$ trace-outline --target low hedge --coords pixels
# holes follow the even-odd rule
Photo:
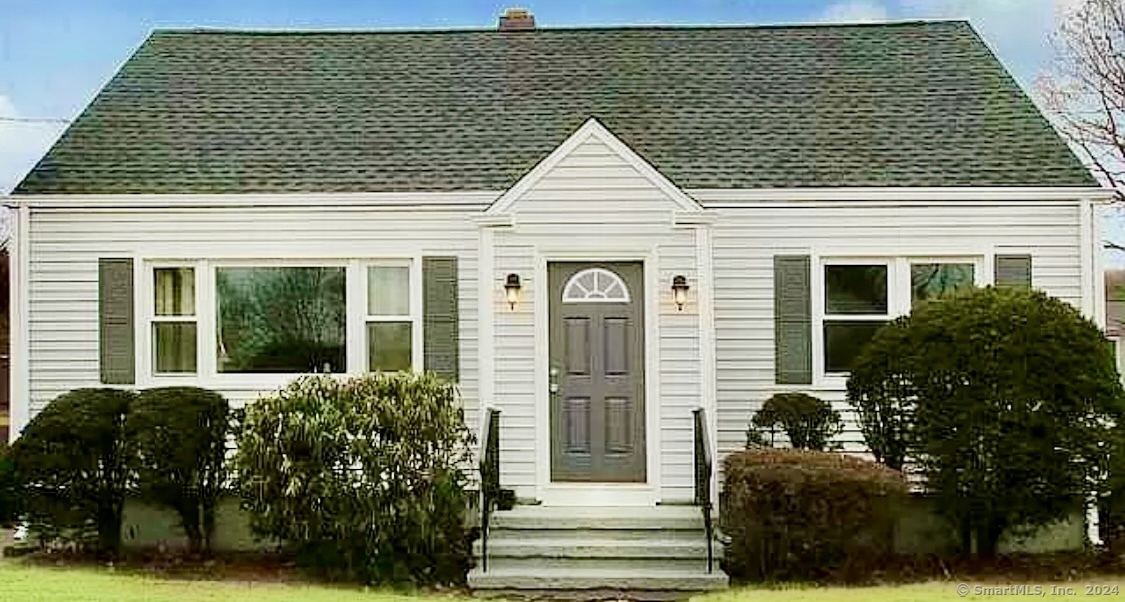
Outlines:
[[[721,517],[721,529],[730,538],[723,566],[736,581],[769,581],[839,579],[846,581],[862,581],[877,571],[893,552],[894,526],[908,491],[903,474],[876,463],[843,454],[791,449],[756,449],[733,453],[724,459],[725,477]]]

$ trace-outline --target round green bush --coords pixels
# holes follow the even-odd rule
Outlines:
[[[1113,425],[1123,423],[1125,401],[1113,354],[1099,328],[1072,306],[1038,291],[985,288],[926,303],[880,330],[858,358],[848,382],[848,398],[856,408],[864,436],[875,455],[891,466],[916,465],[940,512],[961,529],[963,550],[991,556],[1001,535],[1008,530],[1026,530],[1061,520],[1078,510],[1109,467]]]
[[[276,539],[295,552],[302,564],[344,577],[368,582],[463,583],[469,557],[464,522],[467,505],[463,467],[467,466],[472,436],[464,424],[463,413],[453,385],[430,374],[375,374],[346,380],[325,376],[302,378],[273,395],[247,406],[238,435],[237,479],[245,507],[250,511],[252,528],[260,536]]]
[[[722,531],[730,538],[724,557],[724,569],[737,581],[821,580],[827,578],[861,582],[880,568],[893,551],[894,526],[908,489],[901,473],[876,463],[840,453],[790,449],[756,449],[733,453],[724,458],[724,484],[720,518]]]
[[[141,498],[154,505],[170,508],[177,513],[192,552],[209,551],[215,524],[215,512],[226,481],[225,463],[226,445],[229,428],[229,409],[227,401],[219,394],[209,390],[193,387],[169,387],[151,389],[141,392],[134,402],[126,423],[127,435],[131,442],[131,464]]]
[[[22,493],[23,509],[34,533],[46,539],[63,538],[85,546],[91,542],[102,555],[116,555],[120,549],[122,514],[129,479],[127,462],[129,453],[125,429],[126,417],[136,395],[130,391],[107,388],[90,388],[71,391],[56,398],[32,419],[12,448],[12,459]]]
[[[747,432],[747,447],[760,446],[773,447],[775,435],[779,430],[785,433],[791,447],[825,452],[832,444],[831,439],[841,432],[843,426],[839,413],[834,410],[828,402],[804,393],[792,392],[776,394],[767,399],[759,411],[755,413]]]

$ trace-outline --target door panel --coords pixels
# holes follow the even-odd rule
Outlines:
[[[552,391],[550,396],[551,472],[553,481],[644,482],[646,478],[644,399],[644,363],[643,266],[640,262],[582,263],[565,262],[548,264],[550,299],[550,368]]]

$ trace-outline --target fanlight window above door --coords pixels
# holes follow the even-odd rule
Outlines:
[[[589,268],[574,274],[567,282],[563,290],[563,303],[626,303],[630,300],[628,288],[625,283],[617,274],[602,268]]]

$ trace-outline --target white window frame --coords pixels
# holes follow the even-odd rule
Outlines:
[[[422,282],[421,261],[408,258],[402,259],[383,259],[366,261],[361,264],[360,274],[362,281],[362,310],[363,318],[361,339],[362,347],[362,358],[361,371],[367,372],[370,363],[367,324],[379,322],[401,323],[406,322],[411,323],[411,368],[415,371],[421,371],[424,364],[422,326],[423,298],[421,292]],[[375,267],[409,267],[409,297],[408,301],[409,313],[404,315],[374,315],[369,313],[368,269]]]
[[[179,381],[198,378],[202,372],[201,339],[202,340],[200,270],[197,262],[168,260],[147,262],[144,269],[144,292],[139,313],[141,318],[143,359],[144,373],[157,378]],[[196,370],[191,372],[157,372],[156,367],[156,352],[154,331],[156,323],[177,323],[196,323]],[[192,268],[193,274],[194,315],[188,316],[160,316],[156,314],[155,299],[155,272],[159,269],[181,269]]]
[[[937,263],[958,263],[973,264],[974,286],[981,287],[993,284],[993,275],[988,266],[991,254],[962,254],[874,255],[868,256],[843,254],[839,255],[826,254],[815,258],[813,275],[810,290],[812,297],[812,315],[813,388],[841,390],[846,387],[848,372],[826,372],[824,326],[825,321],[890,321],[910,313],[912,300],[911,287],[911,266],[916,264]],[[888,269],[887,298],[887,314],[880,316],[869,314],[826,314],[825,283],[825,268],[834,265],[886,265]]]
[[[412,323],[412,369],[422,370],[424,361],[423,332],[422,258],[420,254],[400,254],[392,256],[376,256],[360,258],[299,258],[140,259],[143,266],[142,285],[138,301],[144,300],[138,310],[137,339],[140,343],[138,387],[182,385],[187,381],[202,387],[221,389],[276,389],[307,373],[218,373],[218,354],[215,342],[217,323],[217,292],[215,288],[215,275],[218,268],[344,267],[346,282],[346,368],[333,376],[356,375],[367,373],[367,267],[375,265],[410,265],[410,319]],[[195,373],[156,373],[152,324],[155,317],[155,268],[194,267],[197,340],[197,364]]]

